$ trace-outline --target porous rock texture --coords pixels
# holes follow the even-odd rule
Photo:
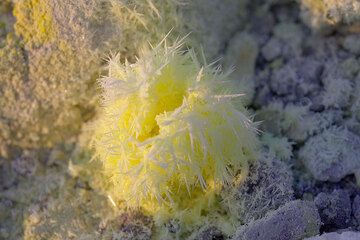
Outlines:
[[[317,208],[319,212],[323,226],[321,227],[328,229],[333,229],[331,228],[340,229],[347,227],[351,219],[351,201],[350,196],[348,192],[340,189],[341,190],[335,190],[331,193],[327,194],[328,193],[321,193],[317,195],[314,201]]]
[[[266,240],[270,239],[275,240],[299,240],[309,236],[313,236],[319,233],[321,223],[320,218],[314,203],[306,201],[296,200],[297,201],[289,202],[277,210],[270,213],[263,218],[255,221],[244,226],[236,233],[234,240]]]
[[[324,225],[320,229],[322,235],[309,239],[316,240],[340,239],[347,240],[360,239],[359,232],[339,232],[338,227],[356,229],[360,226],[360,194],[354,175],[359,159],[349,156],[358,150],[353,144],[360,135],[360,124],[359,3],[355,0],[338,1],[334,0],[242,0],[212,1],[198,0],[173,8],[172,3],[181,1],[153,1],[155,9],[148,5],[149,1],[111,1],[0,0],[0,235],[0,239],[111,239],[122,238],[145,239],[153,237],[152,220],[132,212],[116,212],[108,197],[98,192],[83,178],[94,178],[93,172],[86,177],[81,173],[69,176],[74,169],[73,162],[82,161],[76,154],[70,160],[67,149],[52,149],[36,152],[40,148],[51,148],[58,143],[72,146],[84,122],[93,118],[96,107],[95,80],[100,74],[108,51],[120,52],[123,60],[134,61],[137,50],[145,42],[158,43],[173,26],[172,32],[179,36],[192,32],[188,38],[189,44],[203,49],[209,63],[223,55],[225,68],[235,65],[236,69],[232,76],[240,87],[248,87],[248,105],[261,123],[261,130],[271,134],[273,140],[280,139],[288,157],[280,163],[253,166],[245,185],[237,186],[235,204],[223,208],[237,213],[238,221],[248,224],[238,229],[248,233],[248,237],[266,230],[267,239],[292,239],[301,230],[286,226],[285,235],[276,234],[272,219],[287,219],[280,214],[293,203],[285,204],[293,199],[314,199]],[[200,239],[227,238],[210,223],[194,234]],[[299,202],[296,209],[288,210],[301,224],[304,211],[315,217],[315,207],[300,207],[309,203]],[[349,197],[353,205],[349,222]],[[312,144],[325,154],[317,154]],[[180,34],[179,26],[183,23],[185,30]],[[177,239],[174,234],[164,239]],[[53,160],[54,156],[61,156],[62,160]],[[175,232],[178,227],[175,223],[171,231]],[[166,14],[159,16],[156,8]],[[129,19],[123,13],[132,13]],[[311,231],[311,235],[316,235],[319,231]],[[245,79],[242,72],[249,73]],[[296,191],[293,196],[291,184]],[[280,152],[274,151],[277,159]],[[85,158],[90,159],[88,151]]]
[[[250,172],[248,178],[242,183],[234,188],[229,190],[225,188],[224,194],[224,199],[223,204],[227,210],[237,216],[241,223],[245,224],[260,218],[264,217],[267,213],[277,209],[286,203],[293,200],[293,193],[292,184],[293,178],[288,166],[279,160],[264,153],[264,157],[252,166],[250,168]]]
[[[322,133],[310,138],[299,152],[299,157],[303,160],[305,165],[317,180],[337,182],[347,175],[356,172],[356,170],[360,168],[360,137],[346,129],[341,129],[334,127],[327,130]]]
[[[304,239],[305,240],[356,240],[360,239],[360,232],[350,231],[344,231],[346,232],[341,232],[339,233],[335,232],[329,233],[325,233],[319,236],[312,237]]]
[[[246,8],[249,2],[248,0],[215,0],[213,1],[201,0],[192,1],[179,8],[183,22],[184,20],[185,27],[185,31],[192,32],[190,37],[192,39],[192,45],[203,47],[204,52],[209,60],[214,60],[218,57],[219,53],[225,49],[227,41],[240,29],[242,29],[245,25],[244,21],[249,14]]]
[[[360,224],[360,195],[356,195],[353,201],[352,206],[352,213],[354,217],[358,224]]]

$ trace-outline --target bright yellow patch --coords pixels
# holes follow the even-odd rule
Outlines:
[[[47,0],[21,0],[17,1],[14,7],[14,15],[16,19],[15,29],[17,34],[23,37],[26,43],[35,44],[42,44],[54,41],[57,35],[56,30],[53,23],[52,15],[50,6],[47,4]]]
[[[203,223],[205,218],[217,207],[220,199],[218,194],[222,186],[232,181],[237,174],[246,175],[248,171],[248,164],[255,159],[257,144],[255,125],[249,120],[245,109],[239,101],[235,101],[237,95],[231,94],[234,90],[227,87],[227,77],[208,66],[202,68],[192,51],[181,53],[178,45],[167,47],[159,46],[149,51],[145,51],[137,63],[121,65],[118,57],[111,59],[109,65],[109,76],[101,80],[103,92],[103,110],[95,127],[95,144],[97,155],[103,164],[105,176],[111,181],[109,193],[113,199],[124,200],[129,207],[141,207],[155,215],[158,224],[173,218],[180,220],[185,226]]]

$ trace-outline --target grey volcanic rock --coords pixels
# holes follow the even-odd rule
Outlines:
[[[281,42],[276,38],[271,38],[261,50],[261,52],[264,57],[267,61],[271,61],[273,60],[281,54],[282,46]]]
[[[150,240],[152,235],[153,221],[151,217],[146,216],[140,212],[136,211],[129,211],[120,215],[118,219],[115,220],[115,223],[118,227],[117,231],[114,231],[112,239],[131,240]]]
[[[198,240],[221,240],[225,239],[225,237],[222,232],[215,227],[209,227],[199,233],[199,235],[195,238]]]
[[[236,31],[244,27],[246,18],[248,13],[246,9],[249,2],[248,0],[215,0],[211,1],[203,0],[199,0],[195,1],[188,1],[188,4],[183,4],[179,9],[181,19],[186,24],[185,29],[190,32],[192,32],[191,38],[195,40],[191,43],[196,46],[200,42],[205,54],[210,60],[216,58],[219,53],[226,45],[226,43]]]
[[[349,35],[348,37],[347,35],[342,44],[345,49],[352,53],[357,55],[360,54],[360,42],[358,40],[360,36],[358,35]]]
[[[359,240],[360,238],[360,232],[347,231],[342,233],[337,233],[335,232],[322,234],[321,236],[317,236],[309,238],[303,239],[306,240]]]
[[[224,200],[223,204],[224,208],[236,215],[239,220],[244,224],[250,223],[255,220],[263,218],[267,213],[277,209],[280,207],[293,200],[293,191],[292,187],[293,179],[290,168],[283,162],[270,156],[267,156],[259,159],[258,163],[250,167],[249,175],[245,182],[234,188],[227,189],[222,192],[223,196],[231,196],[232,201],[228,202]]]
[[[282,207],[263,218],[253,222],[239,229],[235,236],[234,240],[298,240],[318,234],[321,222],[316,206],[313,202],[297,200],[288,203]]]
[[[321,193],[317,195],[314,201],[319,211],[322,222],[325,226],[325,227],[345,228],[347,227],[350,221],[351,217],[351,202],[350,197],[347,191],[343,190],[334,190],[331,194]]]
[[[347,175],[354,173],[360,168],[360,137],[351,132],[346,129],[342,129],[333,127],[317,135],[310,138],[303,147],[299,150],[299,156],[316,180],[325,181],[337,182]]]
[[[360,225],[360,195],[358,195],[354,198],[352,206],[352,212],[354,217],[359,225]]]

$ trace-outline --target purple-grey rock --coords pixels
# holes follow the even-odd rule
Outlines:
[[[275,38],[271,38],[265,45],[261,50],[261,52],[263,56],[267,61],[271,61],[278,57],[281,53],[282,47],[281,41],[279,39]]]
[[[308,139],[304,146],[299,150],[299,157],[304,163],[308,170],[311,172],[315,179],[322,181],[326,181],[337,182],[347,175],[355,173],[360,167],[360,137],[346,129],[336,127],[332,127]]]
[[[274,26],[273,32],[274,36],[278,38],[283,41],[282,57],[285,59],[289,60],[300,56],[301,54],[302,45],[305,34],[301,25],[299,24],[288,22],[281,22]]]
[[[349,225],[351,218],[351,202],[350,197],[347,191],[339,189],[341,190],[334,190],[331,194],[323,193],[323,192],[317,195],[314,201],[317,208],[318,208],[320,216],[325,228],[329,229],[334,228],[345,228]]]
[[[26,156],[22,156],[15,158],[11,163],[13,171],[18,174],[23,176],[28,177],[33,176],[36,171],[37,167],[37,162],[35,158],[34,157]]]
[[[351,81],[347,79],[335,77],[335,76],[328,75],[322,79],[322,81],[324,88],[321,94],[321,103],[327,108],[342,108],[346,107],[350,104],[351,94],[353,89],[353,85]]]
[[[150,217],[145,215],[139,211],[133,210],[135,211],[128,211],[121,214],[118,218],[114,219],[111,223],[116,226],[114,230],[112,239],[131,240],[150,240],[152,235],[153,219]]]
[[[316,236],[314,237],[303,239],[306,240],[359,240],[360,238],[360,232],[346,231],[347,232],[338,233],[334,232],[330,233],[325,233],[320,236]]]
[[[354,199],[352,205],[352,213],[358,224],[359,226],[360,224],[360,195],[357,195]]]
[[[289,167],[283,162],[275,158],[271,154],[263,152],[263,157],[259,159],[257,163],[251,166],[249,171],[250,173],[246,180],[239,186],[234,189],[230,189],[230,193],[223,192],[224,196],[234,196],[235,203],[231,202],[230,205],[224,200],[224,208],[235,213],[239,220],[244,224],[263,218],[267,213],[277,209],[287,203],[293,200],[293,190],[292,186],[293,182],[292,173]]]
[[[314,83],[318,84],[319,80],[319,79],[324,68],[323,63],[320,61],[312,57],[305,57],[307,58],[302,58],[293,62],[294,68],[296,65],[298,75],[302,78],[308,83]]]
[[[286,65],[281,68],[273,72],[270,79],[270,89],[278,95],[284,95],[289,94],[294,92],[294,90],[297,78],[295,71],[294,71],[290,66]]]
[[[207,227],[205,230],[201,231],[197,237],[195,238],[198,240],[221,240],[225,239],[225,237],[223,233],[215,227]]]
[[[360,48],[359,35],[348,35],[344,40],[342,44],[345,49],[352,53],[357,55],[360,54]]]
[[[320,217],[314,203],[310,201],[295,200],[284,205],[284,206],[262,218],[240,228],[233,239],[235,240],[298,240],[319,234],[320,223]]]

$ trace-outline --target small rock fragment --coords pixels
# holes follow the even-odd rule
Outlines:
[[[321,103],[327,108],[343,108],[349,105],[350,101],[351,93],[353,89],[353,86],[351,82],[347,79],[335,77],[329,75],[322,79],[323,86],[324,84],[324,89],[321,93]]]
[[[293,57],[297,57],[301,55],[300,52],[301,46],[303,42],[304,36],[305,35],[301,25],[293,23],[283,22],[281,22],[275,26],[273,32],[275,37],[276,37],[283,41],[284,45],[283,52],[283,56],[287,59],[292,59]]]
[[[354,79],[357,74],[358,73],[360,69],[360,65],[357,59],[353,57],[351,57],[343,61],[340,65],[341,70],[343,73],[344,77],[348,78],[349,79]]]
[[[121,215],[117,221],[118,229],[113,232],[113,239],[130,240],[150,240],[152,235],[152,230],[153,222],[151,218],[142,214],[143,213],[136,211],[131,212],[126,212]]]
[[[331,194],[323,193],[323,192],[317,195],[314,201],[317,208],[318,208],[320,216],[325,228],[346,228],[350,222],[351,212],[351,202],[350,197],[347,191],[343,190],[334,190]]]
[[[225,237],[222,232],[215,227],[209,227],[204,230],[200,232],[200,234],[195,238],[198,240],[221,240],[225,239]]]
[[[354,54],[360,54],[360,48],[359,35],[347,35],[342,44],[345,49]]]
[[[297,79],[297,77],[296,73],[292,68],[287,65],[286,65],[272,73],[270,81],[270,87],[273,92],[280,96],[289,94],[295,91],[295,87]]]
[[[261,52],[264,57],[267,61],[271,61],[278,57],[281,53],[282,45],[281,47],[281,42],[276,38],[271,38],[265,45],[261,50]]]
[[[300,150],[299,153],[299,157],[305,164],[316,180],[325,181],[338,182],[344,177],[355,172],[356,170],[360,168],[360,137],[349,131],[350,130],[335,127],[331,127],[323,132],[310,138]]]
[[[32,176],[36,172],[37,166],[37,162],[35,158],[34,157],[26,156],[20,156],[11,162],[13,171],[20,175],[25,176],[23,177],[28,177]]]
[[[245,181],[235,188],[236,189],[225,189],[222,196],[231,196],[229,202],[224,200],[223,204],[224,208],[236,215],[237,218],[244,224],[245,224],[264,217],[267,213],[277,209],[287,203],[293,200],[293,193],[292,184],[293,182],[292,173],[288,166],[283,162],[275,158],[271,154],[263,152],[263,158],[259,159],[258,163],[250,167],[250,174]],[[226,190],[230,190],[230,193],[225,192]]]
[[[269,214],[265,217],[249,224],[243,227],[236,233],[235,240],[298,240],[319,234],[320,223],[320,217],[314,203],[309,201],[296,200],[288,203],[279,209]]]
[[[303,239],[306,240],[359,240],[360,238],[360,232],[346,231],[347,232],[338,233],[334,232],[330,233],[325,233],[320,236],[316,236],[314,237]]]
[[[178,9],[180,16],[180,20],[183,21],[186,30],[192,32],[191,37],[193,45],[197,45],[200,43],[208,60],[216,58],[227,42],[236,31],[244,27],[248,13],[247,10],[247,6],[250,1],[248,0],[214,0],[210,1],[206,0],[198,0],[196,1],[190,1],[186,4],[181,4]]]
[[[354,217],[359,225],[360,225],[360,195],[358,195],[354,198],[352,206],[352,212]]]

